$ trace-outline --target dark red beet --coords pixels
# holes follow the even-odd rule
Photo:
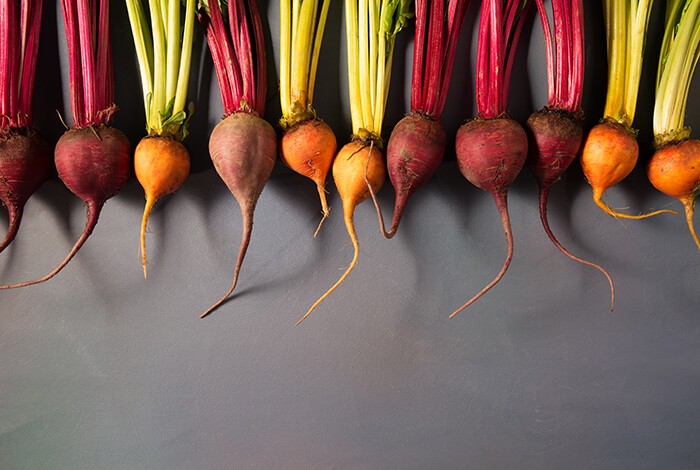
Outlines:
[[[87,204],[87,221],[84,231],[67,256],[52,272],[41,278],[13,285],[0,286],[0,290],[37,284],[50,279],[63,269],[83,245],[94,229],[105,201],[116,194],[127,181],[131,171],[130,143],[124,134],[117,129],[105,126],[89,127],[67,130],[57,143],[55,150],[55,164],[59,176],[69,190],[82,199]]]
[[[239,252],[230,289],[220,300],[200,316],[205,317],[223,303],[235,289],[242,264],[250,241],[253,224],[253,215],[257,201],[273,169],[277,153],[277,144],[275,131],[268,122],[252,114],[241,112],[230,115],[220,122],[212,132],[209,143],[209,151],[216,170],[238,202],[241,210],[243,231]]]
[[[388,233],[384,230],[382,221],[382,231],[385,237],[390,238],[395,235],[407,202],[412,193],[430,178],[438,168],[443,158],[446,142],[446,133],[440,122],[428,116],[417,113],[412,113],[405,117],[394,127],[387,146],[386,154],[389,177],[396,192],[396,197],[392,225]]]
[[[47,141],[33,129],[22,129],[18,130],[12,130],[6,135],[0,138],[0,200],[8,210],[8,230],[4,239],[0,244],[0,253],[14,240],[19,228],[25,204],[29,198],[50,176],[53,170],[53,161],[51,153],[51,147]]]
[[[508,245],[508,253],[504,265],[496,278],[450,316],[450,319],[477,300],[498,282],[506,272],[513,255],[513,241],[507,205],[507,191],[524,165],[527,154],[527,137],[524,130],[518,123],[506,116],[490,119],[477,118],[469,121],[460,127],[456,136],[456,152],[458,166],[461,172],[472,184],[492,194],[496,203],[502,222]]]
[[[527,163],[535,176],[539,187],[539,205],[540,217],[547,236],[560,251],[570,258],[585,265],[593,267],[603,273],[610,285],[612,298],[611,309],[614,309],[614,302],[615,294],[613,282],[608,272],[599,265],[575,256],[564,247],[557,239],[550,228],[547,216],[547,204],[549,194],[552,184],[559,180],[565,171],[575,159],[582,142],[582,129],[579,117],[568,111],[546,107],[531,115],[526,124],[529,140],[529,152]]]

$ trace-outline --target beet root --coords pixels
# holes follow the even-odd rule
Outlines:
[[[593,127],[590,131],[583,146],[581,154],[581,164],[585,176],[592,188],[594,201],[604,212],[613,217],[631,219],[639,219],[646,218],[666,212],[676,214],[677,212],[670,210],[657,210],[637,215],[630,215],[611,208],[602,200],[604,192],[627,177],[633,170],[638,159],[639,149],[635,133],[631,128],[620,123],[605,121]]]
[[[55,164],[59,176],[69,190],[84,201],[87,207],[87,222],[83,232],[67,256],[52,272],[41,278],[12,285],[0,286],[0,290],[37,284],[49,280],[61,271],[75,255],[93,231],[97,223],[100,212],[106,200],[115,195],[125,184],[130,174],[130,143],[124,134],[117,129],[106,126],[89,126],[66,131],[57,143],[55,150]]]
[[[236,287],[241,267],[251,238],[254,211],[259,197],[273,169],[277,152],[276,134],[271,125],[263,119],[248,113],[235,113],[222,120],[212,132],[209,143],[209,151],[216,170],[239,204],[242,216],[243,232],[237,260],[234,270],[232,285],[226,294],[218,301],[202,314],[200,318],[205,317],[219,306],[229,297]]]
[[[394,128],[388,142],[386,153],[388,174],[396,193],[394,209],[391,227],[388,232],[384,228],[383,220],[375,197],[373,196],[380,218],[380,223],[383,235],[387,238],[393,237],[397,230],[408,200],[415,190],[426,182],[437,170],[443,158],[446,144],[446,134],[443,126],[436,120],[429,116],[418,113],[412,113],[402,119]]]
[[[0,200],[8,210],[8,229],[5,237],[0,244],[0,253],[15,239],[19,228],[25,204],[31,195],[38,190],[43,183],[50,178],[54,168],[51,147],[47,141],[33,129],[11,130],[0,139]]]
[[[582,142],[582,129],[579,118],[571,112],[546,107],[532,114],[528,119],[526,125],[529,138],[529,152],[527,163],[534,174],[541,188],[547,188],[557,181],[574,160]]]
[[[693,220],[695,200],[700,191],[700,140],[686,140],[677,144],[664,146],[657,151],[649,162],[647,169],[647,174],[650,181],[656,189],[669,196],[677,199],[684,205],[687,225],[692,238],[700,251],[700,240],[693,225]]]
[[[592,267],[603,273],[610,285],[612,302],[610,310],[614,309],[614,300],[615,296],[614,285],[608,272],[599,265],[575,256],[570,252],[559,242],[550,228],[547,216],[547,204],[549,194],[552,184],[559,180],[565,171],[575,159],[582,143],[582,129],[579,117],[568,111],[546,107],[530,116],[526,124],[529,140],[527,164],[533,172],[538,183],[539,191],[539,204],[540,218],[547,236],[560,251],[570,258],[585,265]]]
[[[477,294],[450,315],[450,319],[472,304],[499,282],[509,267],[513,254],[513,239],[507,205],[507,191],[525,163],[528,143],[526,133],[518,123],[506,116],[490,119],[477,118],[469,121],[459,128],[456,138],[456,150],[458,166],[461,172],[472,184],[492,194],[501,218],[508,246],[507,257],[499,274]]]
[[[322,208],[323,216],[317,227],[314,237],[318,234],[323,223],[329,214],[329,207],[327,201],[325,189],[325,183],[335,157],[337,149],[337,141],[331,128],[323,121],[314,118],[299,122],[290,127],[286,128],[279,142],[279,154],[281,161],[296,172],[312,180],[316,185]]]

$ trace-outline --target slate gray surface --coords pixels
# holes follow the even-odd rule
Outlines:
[[[159,204],[149,223],[150,277],[143,280],[138,255],[138,231],[144,195],[134,179],[106,206],[94,235],[62,274],[44,285],[0,293],[0,467],[4,470],[73,469],[207,469],[698,468],[700,462],[700,258],[681,217],[663,216],[640,222],[613,220],[596,209],[577,163],[553,191],[550,206],[551,224],[563,243],[576,253],[606,265],[617,283],[617,309],[610,314],[608,286],[599,272],[571,262],[554,249],[539,226],[534,179],[525,171],[517,180],[510,197],[516,248],[510,272],[488,295],[451,321],[446,317],[497,273],[506,254],[502,231],[492,199],[463,180],[450,154],[432,181],[412,199],[398,235],[391,241],[380,239],[372,206],[365,202],[355,213],[362,250],[359,265],[344,285],[298,328],[292,325],[349,264],[351,252],[333,183],[328,184],[333,213],[316,240],[311,237],[320,215],[313,185],[278,164],[259,202],[253,238],[236,297],[205,321],[196,317],[228,288],[241,228],[237,205],[213,171],[205,143],[221,112],[208,58],[194,61],[200,76],[191,86],[197,105],[190,142],[194,173],[178,193]],[[15,283],[50,271],[71,247],[84,225],[84,207],[57,181],[50,181],[29,201],[19,237],[0,258],[0,281]],[[611,205],[635,212],[681,205],[652,190],[642,168],[649,155],[655,56],[660,40],[663,7],[655,7],[637,121],[643,146],[639,169],[606,196]],[[66,65],[61,22],[49,1],[40,60],[37,123],[54,142],[62,131],[53,109],[67,113]],[[344,73],[341,2],[333,2],[324,46],[315,106],[344,142],[350,131]],[[136,142],[143,132],[142,108],[124,4],[113,2],[118,114],[116,122]],[[546,83],[539,24],[528,21],[524,41],[530,55],[521,54],[512,89],[511,110],[521,120],[546,102]],[[471,2],[444,121],[451,137],[462,120],[472,115],[473,62],[464,51],[474,49],[477,2]],[[591,126],[602,111],[606,69],[600,6],[587,4],[588,36],[585,109]],[[394,81],[386,121],[388,130],[407,108],[412,32],[410,28],[398,40]],[[268,40],[277,50],[277,3],[261,5],[269,18]],[[688,123],[700,128],[697,78],[691,92]],[[268,120],[279,116],[272,55]],[[387,214],[394,199],[388,181],[380,196]],[[62,82],[52,77],[62,69]]]

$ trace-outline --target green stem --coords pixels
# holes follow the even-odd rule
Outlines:
[[[166,59],[168,66],[166,74],[166,96],[174,96],[177,84],[177,65],[180,60],[179,54],[180,24],[180,7],[179,0],[162,0],[167,3],[168,14],[167,21],[167,33],[166,37],[167,49],[167,57]]]
[[[174,105],[173,114],[184,111],[185,109],[189,76],[191,63],[191,53],[192,49],[196,2],[195,0],[187,0],[185,16],[185,24],[182,42],[181,57]]]
[[[126,4],[136,51],[139,68],[140,73],[145,112],[147,119],[150,113],[148,102],[148,97],[152,95],[153,87],[151,68],[153,53],[151,44],[152,40],[149,27],[146,19],[144,10],[140,0],[127,0]]]
[[[285,118],[291,116],[290,95],[290,82],[289,71],[291,59],[291,0],[280,0],[280,94],[282,114]]]

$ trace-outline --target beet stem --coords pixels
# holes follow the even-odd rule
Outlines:
[[[662,209],[636,215],[627,214],[611,208],[602,200],[602,192],[598,191],[594,191],[594,196],[593,194],[594,201],[604,212],[613,217],[635,220],[644,219],[663,213],[668,213],[676,215],[680,215],[678,211],[667,209]]]
[[[144,279],[147,279],[147,263],[146,240],[146,234],[148,219],[155,203],[156,203],[157,199],[147,194],[142,220],[140,236],[140,244],[141,250],[143,271],[144,275]]]
[[[693,224],[694,204],[694,197],[693,196],[681,199],[685,209],[686,220],[690,233],[698,248],[700,251],[700,240],[697,235]]]
[[[0,244],[0,253],[14,240],[17,234],[21,221],[23,213],[23,207],[12,204],[7,206],[8,216],[8,229],[6,235],[4,239]]]
[[[87,220],[85,228],[82,234],[66,257],[52,272],[41,278],[16,284],[0,286],[0,290],[18,288],[24,287],[41,283],[51,279],[63,269],[68,264],[92,233],[98,221],[99,216],[104,203],[93,200],[88,200],[87,202]]]
[[[227,300],[236,287],[242,265],[251,239],[253,224],[253,218],[255,203],[251,205],[246,203],[241,203],[240,206],[242,217],[243,232],[237,260],[234,271],[232,284],[230,288],[222,298],[214,304],[201,315],[200,318],[206,317]]]
[[[482,296],[498,283],[507,271],[513,256],[513,238],[511,228],[510,220],[507,207],[507,195],[505,192],[502,194],[492,194],[496,203],[502,222],[507,242],[508,248],[507,256],[501,270],[495,278],[478,293],[463,305],[453,312],[449,317],[450,319],[457,315],[460,312],[468,307]]]
[[[539,204],[540,218],[544,229],[547,235],[552,242],[560,251],[573,260],[596,269],[600,271],[607,279],[609,283],[611,292],[611,311],[613,311],[615,306],[615,290],[612,278],[607,271],[601,266],[597,264],[578,257],[570,252],[557,240],[550,227],[547,216],[547,204],[550,187],[540,186],[539,197]]]
[[[354,253],[351,263],[336,283],[321,296],[295,324],[296,327],[309,316],[323,300],[327,298],[349,275],[356,265],[359,257],[359,244],[353,222],[354,205],[351,207],[344,209],[344,216],[345,224],[353,245]]]
[[[325,220],[328,218],[330,210],[327,201],[325,189],[323,182],[317,183],[317,188],[322,207],[322,211],[323,215],[313,236],[315,239],[318,234]]]

